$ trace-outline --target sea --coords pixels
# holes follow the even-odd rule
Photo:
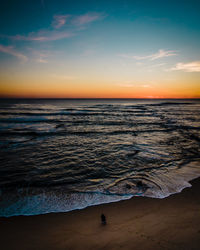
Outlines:
[[[21,215],[32,215],[56,212],[65,212],[77,209],[81,209],[89,206],[129,199],[135,196],[143,196],[161,199],[178,192],[191,185],[189,181],[200,176],[200,99],[180,100],[160,99],[49,99],[0,99],[0,216],[6,217]]]

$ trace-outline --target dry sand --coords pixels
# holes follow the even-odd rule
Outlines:
[[[164,199],[156,199],[140,197],[135,197],[129,200],[113,203],[90,207],[84,209],[66,213],[39,215],[40,216],[22,216],[7,218],[0,218],[0,250],[25,250],[34,249],[36,250],[45,249],[49,250],[54,249],[130,249],[138,250],[154,249],[174,249],[181,250],[200,249],[200,179],[192,181],[192,188],[186,188],[181,193],[173,195]],[[101,225],[100,220],[100,216],[102,212],[106,215],[108,222],[106,226]]]

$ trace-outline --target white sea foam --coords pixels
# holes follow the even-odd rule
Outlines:
[[[119,185],[116,190],[118,194],[111,193],[107,194],[98,192],[88,192],[84,193],[79,192],[75,193],[65,193],[64,190],[45,190],[41,193],[37,190],[36,194],[19,190],[18,193],[18,200],[12,193],[10,197],[13,201],[9,199],[9,194],[7,194],[7,202],[0,202],[0,216],[8,217],[12,216],[23,215],[33,215],[49,213],[56,212],[65,212],[77,209],[82,209],[89,206],[97,205],[101,204],[114,202],[122,200],[129,199],[134,196],[143,196],[155,198],[164,198],[172,194],[180,192],[187,187],[191,187],[189,181],[200,176],[200,162],[192,162],[192,163],[185,165],[180,168],[176,168],[171,171],[166,171],[161,175],[153,176],[155,183],[156,179],[160,188],[156,185],[152,185],[151,180],[149,183],[149,188],[143,193],[138,190],[134,189],[129,190],[129,192],[124,193],[124,189],[119,189]],[[0,195],[4,195],[2,191]],[[124,179],[124,184],[127,183]],[[130,184],[130,178],[129,181]]]
[[[188,182],[196,178],[200,177],[200,162],[192,162],[190,163],[185,165],[180,167],[181,168],[176,168],[170,171],[168,171],[165,169],[164,173],[160,175],[154,176],[154,180],[155,182],[160,184],[161,189],[159,190],[152,188],[149,189],[145,192],[145,196],[150,197],[160,198],[164,198],[172,194],[178,193],[182,191],[183,189],[187,187],[191,187],[191,184]]]
[[[54,193],[48,193],[43,193],[36,195],[22,197],[15,202],[5,207],[0,209],[0,216],[6,217],[22,215],[34,215],[50,213],[55,212],[66,212],[78,209],[82,209],[89,206],[97,205],[101,204],[114,202],[131,198],[131,195],[122,196],[112,195],[108,195],[93,193],[74,193],[66,195]]]

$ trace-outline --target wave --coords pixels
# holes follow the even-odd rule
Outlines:
[[[56,129],[51,129],[47,131],[38,131],[34,130],[30,131],[22,131],[24,130],[18,131],[0,131],[0,136],[3,137],[9,137],[13,136],[22,137],[20,136],[27,137],[36,138],[50,136],[73,136],[71,135],[80,136],[99,135],[106,135],[110,136],[117,135],[126,135],[130,134],[131,135],[135,135],[145,133],[151,133],[162,132],[166,133],[172,131],[172,129],[164,129],[166,130],[161,129],[157,129],[137,130],[130,130],[132,129],[126,130],[116,130],[112,131],[88,130],[78,131],[68,130],[64,128],[58,129],[54,128]],[[199,129],[197,128],[192,128],[195,129]]]
[[[147,106],[167,106],[172,105],[172,106],[176,105],[174,106],[179,105],[194,105],[194,102],[160,102],[162,103],[157,103],[147,104]]]
[[[79,192],[75,193],[66,193],[62,190],[48,190],[42,189],[44,190],[35,190],[34,192],[31,190],[19,190],[6,195],[6,201],[1,199],[0,204],[0,217],[8,217],[22,215],[35,215],[56,212],[66,212],[78,209],[82,209],[89,206],[107,203],[114,202],[122,200],[131,198],[131,195],[122,196],[118,195],[108,195],[98,192],[89,192],[83,193]]]
[[[150,176],[146,174],[131,176],[131,175],[121,178],[105,187],[104,189],[91,191],[82,191],[70,192],[63,187],[47,188],[31,188],[12,190],[0,189],[0,216],[7,217],[19,215],[33,215],[57,212],[65,212],[77,209],[82,209],[86,207],[106,203],[114,202],[131,198],[134,196],[143,196],[155,198],[164,198],[172,194],[180,192],[187,187],[191,187],[189,181],[200,176],[200,161],[195,162],[191,162],[180,167],[176,167],[172,166],[167,168],[163,168],[158,174],[152,172]]]
[[[140,175],[128,176],[122,178],[118,180],[109,186],[108,190],[110,193],[121,194],[130,194],[134,195],[138,188],[137,185],[139,179],[144,185],[140,188],[145,188],[145,192],[141,195],[156,198],[164,198],[172,194],[180,192],[185,188],[191,186],[190,181],[195,178],[200,177],[200,161],[195,161],[197,162],[186,163],[182,166],[173,167],[173,164],[166,167],[164,166],[158,170],[157,168],[153,169],[145,174],[144,168]]]

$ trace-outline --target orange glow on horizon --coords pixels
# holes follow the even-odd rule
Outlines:
[[[110,92],[112,91],[102,90],[95,90],[75,91],[61,90],[63,91],[52,89],[47,89],[37,90],[39,89],[33,90],[34,89],[28,90],[19,89],[14,91],[9,90],[5,91],[0,91],[0,98],[122,98],[127,99],[131,98],[142,99],[171,99],[169,98],[176,99],[185,99],[200,98],[200,94],[195,92],[191,93],[175,93],[165,92],[160,90],[156,91],[140,91],[136,90],[122,91],[117,90]]]
[[[102,81],[83,80],[82,81],[74,80],[61,81],[50,78],[41,77],[39,79],[29,76],[24,78],[20,77],[15,80],[10,78],[5,78],[0,85],[0,97],[3,98],[72,98],[142,98],[140,99],[148,98],[146,99],[155,98],[177,99],[192,98],[200,98],[200,92],[199,83],[195,80],[190,82],[190,85],[186,82],[178,83],[180,82],[168,83],[164,82],[150,85],[135,85],[126,87],[126,85],[120,85],[104,79]],[[26,79],[31,79],[29,81]]]

